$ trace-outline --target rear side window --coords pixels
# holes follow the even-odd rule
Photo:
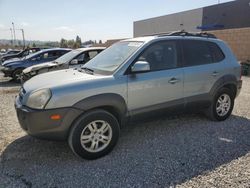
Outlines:
[[[208,42],[208,43],[211,53],[213,57],[213,62],[216,63],[221,61],[224,60],[225,56],[224,54],[218,45],[212,42]]]
[[[207,64],[213,63],[213,59],[209,46],[208,46],[206,41],[190,40],[183,40],[182,43],[183,47],[184,63],[185,66],[194,66],[198,65]]]
[[[90,59],[94,58],[98,53],[98,51],[90,51],[89,54]]]
[[[52,51],[51,58],[57,58],[63,55],[64,53],[65,55],[65,51],[54,51],[53,53]]]
[[[70,51],[63,50],[61,50],[57,52],[57,56],[59,57],[69,52]]]
[[[222,61],[225,57],[225,56],[222,51],[216,43],[204,41],[192,40],[183,40],[182,43],[183,47],[184,63],[185,66],[193,66],[206,64],[215,63]]]

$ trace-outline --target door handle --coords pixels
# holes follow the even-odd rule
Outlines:
[[[212,76],[216,77],[219,73],[216,71],[215,70],[212,74]]]
[[[173,78],[169,80],[170,85],[171,84],[174,84],[180,81],[178,80],[180,79]]]

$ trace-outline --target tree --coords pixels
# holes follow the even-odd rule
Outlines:
[[[102,44],[102,40],[99,40],[99,44]]]
[[[32,47],[36,47],[36,45],[33,41]]]
[[[74,48],[75,46],[75,42],[73,38],[72,40],[68,40],[67,42],[67,46],[70,48]]]
[[[75,43],[74,47],[77,48],[81,47],[82,42],[80,37],[79,37],[77,34]]]
[[[62,38],[60,42],[60,47],[63,48],[68,48],[68,44],[67,40]]]

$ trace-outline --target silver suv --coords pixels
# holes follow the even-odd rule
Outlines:
[[[15,104],[18,118],[22,128],[30,135],[41,138],[57,140],[67,140],[71,148],[76,155],[86,159],[95,159],[105,155],[113,149],[118,140],[121,128],[129,120],[148,117],[157,114],[165,115],[169,112],[175,112],[195,110],[203,110],[212,120],[223,121],[229,117],[233,109],[235,99],[240,91],[242,83],[241,78],[241,68],[232,52],[224,42],[215,38],[209,34],[192,34],[184,32],[178,32],[170,34],[130,39],[119,42],[115,44],[95,57],[82,67],[76,70],[71,69],[52,72],[36,76],[25,83],[16,99]]]

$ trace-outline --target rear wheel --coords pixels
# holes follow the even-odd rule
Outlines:
[[[206,113],[209,118],[216,121],[223,121],[227,119],[231,114],[234,106],[234,102],[235,98],[232,91],[227,88],[223,88],[219,90],[215,96],[213,101],[211,105],[207,110]]]
[[[68,138],[68,142],[73,152],[77,155],[83,158],[88,159],[95,159],[103,156],[109,153],[113,149],[117,142],[119,138],[120,129],[119,124],[117,120],[113,115],[106,111],[102,110],[94,110],[83,115],[74,123],[72,127]]]
[[[20,83],[21,81],[21,77],[23,69],[18,69],[14,71],[12,75],[13,79],[16,83]]]

